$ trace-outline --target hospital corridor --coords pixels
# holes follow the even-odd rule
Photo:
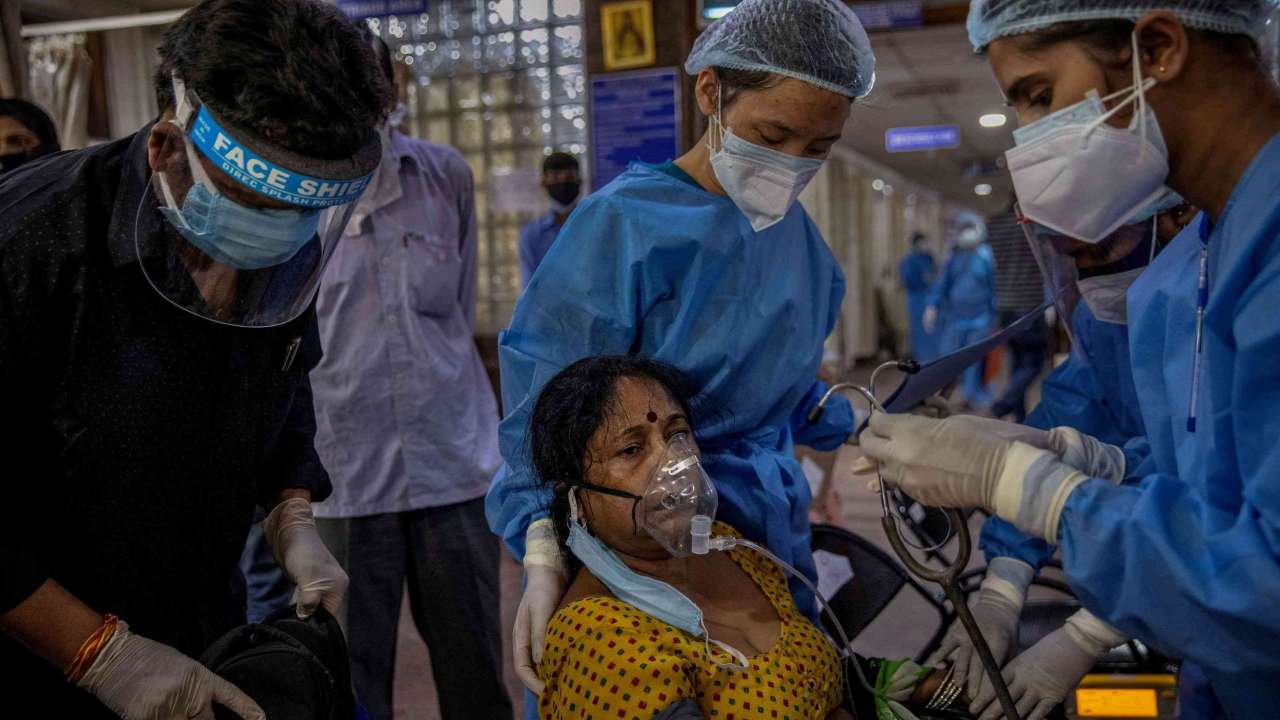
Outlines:
[[[1280,708],[1280,326],[1280,0],[0,0],[0,458],[0,719],[166,720],[1274,720]]]

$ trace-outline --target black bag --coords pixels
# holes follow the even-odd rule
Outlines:
[[[292,602],[260,624],[248,624],[232,630],[210,646],[200,658],[202,664],[246,693],[261,706],[270,720],[352,720],[355,716],[355,701],[351,683],[348,649],[341,628],[331,614],[319,607],[308,620],[297,619]],[[215,716],[220,720],[235,720],[237,716],[227,709],[215,704]]]

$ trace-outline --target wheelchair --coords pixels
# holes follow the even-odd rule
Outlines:
[[[876,544],[847,530],[829,525],[817,524],[812,527],[812,549],[825,551],[847,560],[854,575],[827,599],[850,639],[854,639],[885,611],[900,592],[907,589],[918,596],[937,617],[937,627],[926,643],[913,657],[921,663],[938,648],[957,615],[938,588],[927,586],[908,572],[896,558]],[[1065,581],[1039,573],[1032,585],[1047,591],[1051,598],[1028,600],[1022,611],[1015,654],[1024,651],[1061,626],[1081,606]],[[904,496],[892,498],[907,509],[901,522],[920,547],[933,548],[921,553],[926,561],[946,566],[951,561],[945,541],[950,530],[946,516],[936,509],[919,506]],[[1113,650],[1095,666],[1094,673],[1131,675],[1176,672],[1177,663],[1132,640]],[[960,577],[965,598],[978,590],[986,569],[983,565],[966,572]],[[919,715],[923,718],[966,718],[968,714],[952,712],[947,714]],[[1051,719],[1066,720],[1065,709],[1060,706],[1049,715]],[[836,632],[824,614],[823,623],[834,638]]]

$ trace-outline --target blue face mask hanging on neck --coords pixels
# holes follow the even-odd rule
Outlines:
[[[720,648],[733,657],[736,663],[717,663],[718,667],[740,670],[749,667],[749,660],[738,650],[709,638],[700,608],[690,599],[670,584],[634,571],[619,559],[616,553],[588,531],[581,523],[575,488],[569,491],[570,514],[567,546],[583,565],[619,599],[641,611]]]

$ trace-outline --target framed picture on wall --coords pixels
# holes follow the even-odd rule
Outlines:
[[[653,20],[652,0],[627,0],[620,2],[610,2],[601,5],[601,14],[604,66],[606,71],[624,70],[652,66],[656,60],[656,51]]]

